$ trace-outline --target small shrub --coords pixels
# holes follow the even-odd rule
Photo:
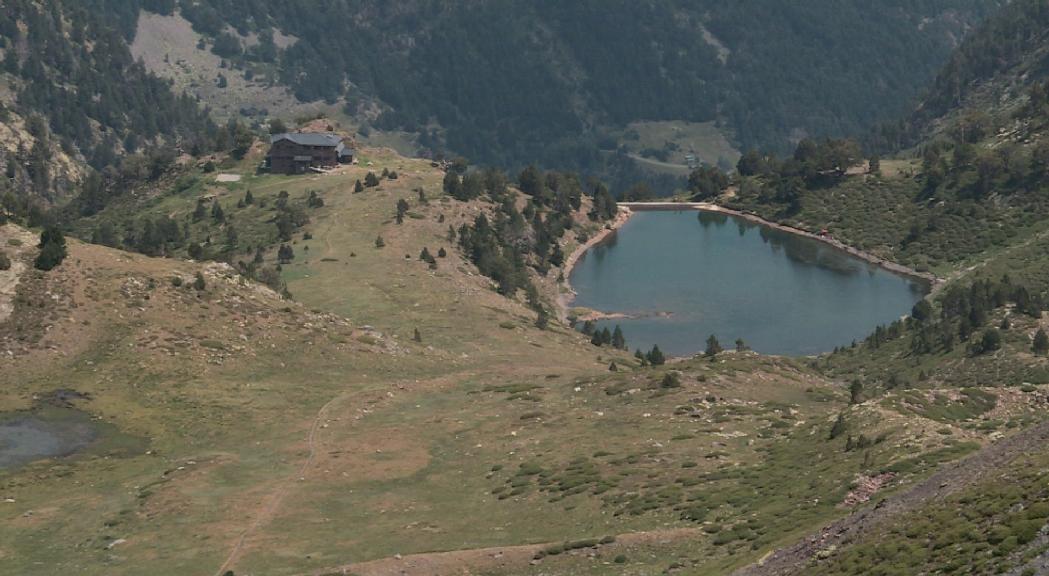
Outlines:
[[[565,550],[564,545],[560,544],[556,544],[548,547],[544,550],[545,553],[552,556],[562,554]]]
[[[677,388],[681,387],[680,375],[676,372],[667,372],[660,383],[660,387],[666,389],[670,389]]]

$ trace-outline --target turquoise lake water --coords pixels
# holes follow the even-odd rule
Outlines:
[[[816,240],[762,226],[725,214],[690,211],[639,211],[605,243],[588,251],[571,273],[571,284],[578,294],[572,305],[631,317],[598,322],[599,327],[621,325],[630,347],[648,350],[654,343],[669,354],[681,356],[703,351],[708,336],[715,333],[724,348],[732,348],[736,339],[741,337],[752,349],[767,354],[802,355],[818,354],[866,337],[877,325],[889,323],[906,314],[927,291],[925,283],[888,272]]]

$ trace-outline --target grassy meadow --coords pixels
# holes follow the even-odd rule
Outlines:
[[[194,172],[170,193],[117,205],[85,222],[82,234],[115,215],[172,216],[207,250],[217,249],[223,229],[236,228],[235,251],[249,261],[261,246],[265,266],[276,265],[278,238],[274,218],[282,190],[309,218],[288,240],[295,257],[280,267],[293,301],[240,277],[224,265],[142,256],[73,241],[68,261],[51,274],[28,273],[4,342],[16,352],[4,373],[3,405],[27,410],[59,386],[88,394],[74,405],[141,443],[139,448],[85,453],[0,473],[7,522],[0,526],[0,558],[18,573],[132,574],[145,565],[167,574],[196,574],[231,569],[237,574],[374,573],[411,555],[504,548],[532,545],[540,552],[503,564],[478,551],[470,562],[452,556],[451,571],[467,566],[491,574],[661,573],[718,574],[748,563],[854,508],[844,505],[862,479],[892,472],[887,494],[1027,422],[1041,386],[970,393],[900,391],[850,404],[847,382],[837,377],[870,360],[837,355],[817,361],[732,353],[641,369],[627,353],[593,346],[575,330],[556,324],[540,331],[523,298],[506,299],[462,257],[447,232],[491,207],[483,201],[459,202],[442,195],[440,170],[384,149],[363,149],[358,163],[327,174],[296,177],[255,174],[259,148],[240,162],[223,162],[213,173]],[[222,205],[226,224],[189,218],[201,197]],[[355,182],[384,171],[397,175],[356,193]],[[447,251],[433,269],[418,258],[422,248]],[[556,269],[540,286],[548,302],[557,296]],[[410,207],[398,225],[396,203],[403,198]],[[216,182],[217,174],[240,174],[238,182]],[[198,270],[207,282],[203,291],[191,286]],[[846,428],[832,435],[839,414]],[[312,191],[324,205],[307,205]],[[53,305],[35,295],[54,294]]]

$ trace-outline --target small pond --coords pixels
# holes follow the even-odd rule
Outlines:
[[[44,404],[28,411],[0,413],[0,471],[10,471],[35,461],[69,456],[82,452],[100,453],[118,455],[141,452],[147,444],[142,440],[120,433],[113,425],[93,419],[89,414],[68,406],[57,406]]]

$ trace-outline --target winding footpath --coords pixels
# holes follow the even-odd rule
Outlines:
[[[308,455],[298,470],[284,479],[270,496],[268,502],[258,510],[254,520],[243,530],[230,551],[226,559],[216,572],[216,576],[221,576],[231,569],[240,558],[244,549],[245,541],[262,527],[268,524],[275,516],[285,498],[297,481],[303,478],[316,459],[317,447],[317,436],[328,411],[335,402],[342,398],[341,394],[330,400],[320,408],[314,419],[307,437]]]

